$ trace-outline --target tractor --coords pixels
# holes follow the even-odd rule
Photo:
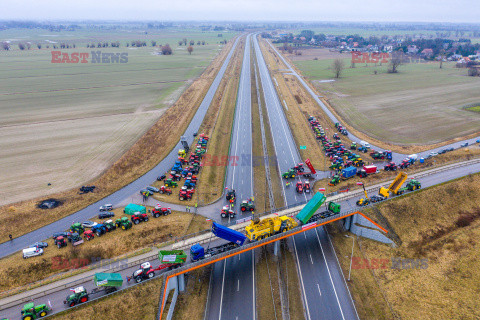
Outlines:
[[[43,304],[35,306],[33,302],[32,302],[25,304],[22,310],[21,311],[22,320],[33,320],[41,317],[45,317],[52,309],[45,304]]]
[[[86,230],[83,235],[85,240],[89,241],[90,240],[94,239],[94,234],[92,230]]]
[[[310,193],[311,191],[310,182],[308,181],[306,181],[303,186],[305,194],[306,193]]]
[[[72,243],[73,246],[79,245],[83,243],[83,240],[77,232],[73,232],[75,233],[72,233],[67,237],[68,241]]]
[[[74,223],[70,228],[69,232],[70,231],[72,233],[76,232],[77,233],[82,234],[85,230],[83,226],[79,223]]]
[[[185,157],[186,155],[186,153],[184,149],[179,149],[178,154],[179,157]]]
[[[88,301],[88,295],[87,290],[82,286],[80,286],[73,289],[69,289],[74,292],[73,293],[67,296],[65,300],[64,299],[64,304],[69,305],[67,306],[72,307],[75,305],[80,303],[84,303]]]
[[[62,236],[58,236],[60,237],[55,238],[54,243],[59,249],[63,247],[67,246],[67,242],[65,238]]]
[[[235,203],[236,199],[236,194],[234,189],[230,190],[227,189],[226,198],[226,200],[230,203]]]
[[[166,194],[171,195],[172,193],[172,192],[171,188],[167,188],[166,186],[161,186],[159,189],[159,193],[162,194]]]
[[[123,230],[127,230],[131,228],[132,227],[132,223],[129,221],[127,217],[123,217],[121,218],[116,220],[115,223],[117,227],[122,229]]]
[[[296,184],[296,189],[297,193],[303,193],[303,185],[301,181],[298,181]]]
[[[334,175],[332,179],[328,184],[328,185],[333,186],[337,185],[340,181],[340,176],[338,175]]]
[[[296,174],[295,170],[293,169],[289,169],[288,171],[282,174],[282,178],[286,179],[295,178]]]
[[[107,232],[107,227],[106,229],[105,225],[100,223],[92,227],[91,230],[93,232],[99,237]]]
[[[137,225],[138,224],[141,222],[147,222],[149,219],[147,214],[146,213],[136,212],[131,216],[131,221],[135,224]]]
[[[368,153],[366,152],[368,152],[368,148],[364,146],[359,147],[357,150],[360,152]]]
[[[297,165],[292,168],[295,172],[304,172],[304,170],[303,163],[298,163]]]
[[[107,232],[108,232],[112,231],[116,229],[116,226],[112,219],[108,220],[107,220],[103,222],[103,224],[106,228]]]
[[[174,188],[178,186],[178,183],[171,178],[164,180],[164,186],[169,187],[174,187]]]
[[[157,205],[152,211],[152,216],[156,218],[157,218],[161,215],[166,215],[171,214],[171,208],[163,208],[159,205]]]
[[[134,282],[139,283],[145,280],[153,278],[155,275],[154,269],[153,268],[149,262],[145,262],[140,265],[140,269],[137,270],[133,273],[132,278],[136,281]]]
[[[224,218],[231,217],[229,218],[234,218],[235,216],[235,212],[233,210],[229,209],[231,208],[227,205],[223,207],[221,211],[221,217]]]
[[[179,192],[179,200],[181,201],[188,200],[192,199],[194,193],[194,189],[188,189],[188,188],[184,186]]]
[[[241,206],[240,204],[240,209],[242,212],[249,211],[253,211],[255,210],[255,206],[253,198],[250,198],[250,199],[242,201]]]
[[[407,189],[410,191],[414,191],[421,188],[421,184],[418,180],[412,179],[411,179],[406,186],[406,190]]]
[[[397,169],[397,165],[393,162],[389,162],[384,168],[385,171],[396,171]]]

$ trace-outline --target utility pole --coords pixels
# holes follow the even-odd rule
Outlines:
[[[354,246],[354,242],[355,238],[356,237],[352,236],[345,235],[345,237],[352,238],[353,242],[352,240],[352,249],[350,265],[349,270],[348,281],[350,281],[351,271],[353,258]]]

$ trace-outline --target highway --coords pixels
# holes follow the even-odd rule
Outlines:
[[[0,244],[0,258],[11,254],[23,249],[32,243],[46,239],[51,237],[53,233],[69,229],[72,222],[85,221],[97,215],[99,206],[109,202],[115,206],[150,184],[155,181],[157,176],[170,170],[178,156],[178,149],[182,148],[180,141],[165,158],[154,168],[141,177],[105,198],[53,223],[28,233],[11,241]],[[197,132],[210,105],[216,92],[220,82],[230,61],[232,55],[237,46],[239,38],[237,38],[218,73],[189,125],[186,129],[184,135],[190,146],[194,139],[193,134]]]
[[[231,160],[228,164],[226,181],[225,185],[230,189],[236,190],[237,200],[233,210],[237,213],[236,220],[251,215],[250,211],[244,214],[240,211],[240,204],[242,200],[246,200],[254,195],[253,182],[252,142],[251,97],[250,47],[251,35],[247,35],[237,97],[232,136],[229,155]],[[207,308],[208,312],[206,319],[255,319],[255,296],[253,251],[215,263],[213,268],[210,295]],[[214,220],[220,220],[220,213],[218,210],[214,216]],[[220,203],[228,204],[225,198],[220,200]],[[247,300],[246,297],[254,297]]]

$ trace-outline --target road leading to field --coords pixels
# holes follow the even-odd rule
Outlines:
[[[154,181],[158,175],[162,174],[170,170],[178,156],[178,149],[183,148],[180,141],[165,158],[154,168],[141,177],[112,194],[97,202],[71,215],[61,219],[53,223],[26,234],[11,241],[0,244],[0,258],[9,255],[18,251],[37,241],[41,241],[50,237],[56,232],[67,230],[73,222],[79,222],[87,220],[97,215],[99,206],[109,202],[115,206]],[[189,145],[191,145],[194,139],[193,134],[199,130],[201,124],[217,90],[219,84],[231,59],[231,57],[238,44],[239,38],[237,38],[218,73],[215,78],[192,120],[185,132],[184,135]]]

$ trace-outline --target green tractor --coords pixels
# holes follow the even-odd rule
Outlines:
[[[250,198],[250,199],[242,201],[241,206],[240,204],[240,209],[242,212],[249,211],[254,211],[255,209],[254,199],[252,198]]]
[[[328,185],[333,186],[337,185],[340,181],[340,176],[338,175],[334,175],[332,179],[328,184]]]
[[[411,179],[406,186],[406,190],[407,189],[410,191],[414,191],[421,188],[421,184],[418,180],[412,179]]]
[[[357,143],[356,142],[352,142],[351,146],[350,147],[351,150],[356,150],[357,148]]]
[[[123,230],[127,230],[131,228],[132,227],[132,223],[127,217],[123,217],[121,218],[116,220],[115,223],[117,227],[122,229]]]
[[[329,168],[331,170],[342,170],[343,168],[343,164],[341,163],[334,163],[336,164],[332,164]]]
[[[70,290],[74,292],[73,293],[67,296],[65,300],[64,299],[64,304],[69,305],[67,306],[72,307],[77,304],[87,302],[89,297],[87,291],[83,286],[80,286]]]
[[[33,320],[41,317],[45,317],[52,309],[45,304],[43,304],[35,306],[33,302],[32,302],[25,304],[22,310],[21,311],[22,320]]]
[[[286,172],[282,174],[282,178],[287,179],[291,178],[295,178],[296,174],[295,170],[293,169],[294,168],[290,169]]]
[[[172,180],[173,179],[168,179],[164,180],[164,185],[168,187],[177,187],[178,185],[178,183],[177,182]]]
[[[105,227],[107,232],[108,232],[112,231],[116,229],[116,225],[113,221],[113,220],[109,219],[111,220],[107,220],[103,222],[103,224]]]
[[[85,230],[83,226],[79,223],[74,223],[70,228],[70,232],[72,233],[76,233],[75,232],[81,235]]]

